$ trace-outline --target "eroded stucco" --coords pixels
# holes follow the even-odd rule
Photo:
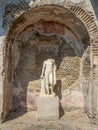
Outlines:
[[[22,66],[22,64],[28,65],[29,64],[25,61],[30,61],[24,59],[31,59],[30,64],[32,64],[33,57],[28,58],[28,56],[33,55],[33,53],[32,52],[26,53],[27,57],[25,57],[25,50],[28,52],[32,48],[31,46],[33,45],[32,41],[38,42],[36,40],[40,40],[39,44],[41,44],[41,39],[45,42],[46,42],[46,38],[45,40],[46,35],[51,35],[55,34],[57,35],[56,39],[59,45],[60,41],[60,36],[63,42],[65,42],[66,40],[66,49],[72,50],[70,56],[71,54],[71,60],[69,60],[70,58],[65,58],[65,63],[63,69],[65,66],[66,73],[67,71],[65,65],[67,66],[67,63],[72,67],[72,71],[76,66],[78,66],[76,72],[78,73],[75,73],[77,78],[75,79],[74,79],[73,83],[67,85],[68,87],[67,89],[64,85],[65,90],[60,93],[61,103],[63,108],[81,107],[82,109],[86,104],[86,111],[92,112],[91,108],[94,103],[92,104],[91,99],[92,101],[92,95],[88,95],[92,92],[87,90],[89,89],[88,85],[90,84],[90,88],[92,88],[92,82],[90,83],[91,77],[92,79],[94,75],[93,75],[92,71],[90,73],[90,69],[92,70],[92,66],[91,63],[93,64],[93,60],[91,62],[91,57],[94,58],[94,56],[97,56],[97,50],[96,52],[97,44],[97,37],[97,28],[94,22],[94,20],[92,16],[85,12],[85,10],[80,7],[72,5],[73,4],[68,4],[64,1],[63,0],[61,3],[57,2],[61,7],[51,6],[42,7],[31,9],[28,12],[26,6],[22,6],[24,11],[21,10],[19,14],[17,10],[17,13],[14,12],[15,17],[13,18],[17,18],[13,23],[10,29],[6,39],[5,50],[5,54],[6,58],[4,59],[5,63],[4,67],[5,85],[5,92],[3,91],[4,97],[5,115],[5,117],[12,108],[11,102],[13,101],[11,100],[13,96],[13,100],[14,108],[26,107],[35,110],[36,108],[36,98],[39,94],[40,91],[39,86],[36,90],[34,86],[41,84],[35,81],[34,80],[34,84],[29,79],[28,85],[27,83],[26,88],[22,86],[21,85],[22,80],[17,80],[18,78],[23,79],[24,77],[24,71],[22,72],[23,67]],[[44,5],[46,1],[39,2],[41,1],[36,1],[33,3],[29,4],[30,8],[31,8],[38,4],[39,5]],[[37,32],[36,34],[38,37],[41,32],[44,36],[42,39],[36,38],[37,39],[35,40],[32,39],[33,32]],[[31,68],[27,70],[32,74],[32,66],[28,66]],[[62,3],[63,2],[65,2],[63,4],[68,10],[62,8]],[[75,60],[77,62],[73,69],[73,64]],[[95,77],[97,71],[96,67],[94,68],[95,72]],[[7,27],[12,22],[10,21],[11,22],[7,22]],[[93,51],[93,57],[91,55],[91,48]],[[90,96],[89,103],[88,102],[87,96]],[[26,44],[30,44],[24,47],[23,47],[25,42]],[[19,62],[19,58],[21,57],[21,62],[20,64]],[[14,57],[14,68],[12,62]],[[48,1],[46,2],[49,4],[52,2]],[[29,28],[34,31],[28,31]],[[15,87],[13,87],[12,82],[13,80],[14,86]],[[22,68],[19,72],[19,67]],[[74,16],[76,15],[79,19],[78,19]],[[23,57],[21,56],[19,56],[23,53]],[[8,101],[8,103],[6,100],[8,96]],[[68,12],[69,9],[72,13]],[[75,1],[71,3],[76,3],[76,1]],[[52,44],[48,43],[50,44],[53,49]],[[94,46],[88,46],[92,44]],[[66,77],[65,79],[65,84],[66,84]],[[67,56],[68,54],[70,52],[67,52]],[[16,75],[18,75],[19,73],[20,77]],[[45,48],[50,48],[50,46],[48,47]],[[74,54],[74,58],[72,58],[73,56]],[[1,106],[1,110],[2,112],[2,108]],[[50,40],[53,42],[55,41]],[[70,42],[67,41],[68,39]],[[17,67],[17,70],[13,70],[16,69]],[[59,73],[57,74],[60,74],[60,70]],[[15,9],[18,10],[18,8]],[[74,53],[72,53],[73,50]],[[25,78],[24,81],[26,81]],[[85,7],[84,5],[83,8]],[[25,12],[27,13],[22,13]],[[10,17],[9,18],[12,20]],[[70,46],[69,48],[67,47]],[[58,53],[57,51],[56,54]],[[75,58],[76,55],[76,60]],[[26,73],[25,76],[27,75]],[[31,77],[32,80],[32,76]]]

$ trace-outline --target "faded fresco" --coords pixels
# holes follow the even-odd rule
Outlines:
[[[0,20],[0,57],[0,100],[0,113],[4,113],[4,117],[8,116],[8,114],[11,109],[15,111],[23,109],[26,111],[32,110],[36,110],[36,98],[40,95],[41,85],[41,81],[40,77],[42,70],[43,63],[46,59],[50,58],[55,59],[55,61],[57,68],[56,74],[57,82],[54,88],[56,95],[58,95],[61,105],[64,110],[67,109],[80,108],[85,109],[86,112],[90,113],[90,116],[93,117],[97,107],[97,100],[95,94],[98,90],[96,89],[97,83],[97,78],[98,64],[96,61],[98,54],[98,45],[97,47],[98,37],[97,22],[90,11],[93,10],[90,3],[86,1],[82,0],[71,0],[51,1],[53,0],[41,1],[40,0],[32,1],[28,0],[22,1],[17,0],[17,2],[14,0],[13,1],[9,0],[10,1],[0,1],[0,15],[1,19]]]

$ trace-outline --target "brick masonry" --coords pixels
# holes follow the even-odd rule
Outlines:
[[[80,73],[79,68],[75,71],[77,71],[77,78],[73,80],[73,81],[69,86],[69,84],[63,87],[67,89],[62,89],[64,90],[61,95],[62,97],[61,103],[62,103],[63,108],[79,107],[83,108],[84,106],[84,99],[85,95],[81,90],[81,80],[79,77]],[[3,8],[1,8],[0,7],[1,11],[3,9],[3,14],[4,16],[2,21],[1,22],[3,26],[3,28],[7,31],[9,27],[9,26],[14,19],[19,17],[22,13],[37,5],[41,5],[53,3],[63,6],[61,5],[65,4],[66,6],[66,2],[64,0],[60,1],[54,1],[52,0],[47,2],[42,0],[43,1],[37,0],[39,1],[31,2],[30,4],[30,1],[26,2],[21,2],[20,6],[17,6],[14,1],[14,4],[12,1],[12,4],[14,8],[12,8],[11,3],[9,7],[5,9],[3,4]],[[21,83],[18,81],[17,80],[18,88],[17,85],[15,89],[15,86],[13,90],[14,107],[16,107],[16,108],[20,106],[25,107],[26,105],[30,109],[36,110],[36,98],[39,94],[40,90],[39,87],[36,89],[29,88],[31,87],[29,86],[33,84],[30,81],[26,87],[22,86],[21,88]],[[89,34],[93,37],[92,35],[95,30],[96,33],[96,28],[97,28],[94,24],[92,14],[91,12],[86,12],[82,10],[86,7],[86,2],[85,2],[82,0],[80,1],[78,1],[78,5],[79,7],[74,6],[70,4],[69,3],[66,7],[71,10],[71,12],[75,13],[85,24],[88,30],[89,30]],[[73,37],[73,33],[68,32],[68,30],[64,30],[64,25],[57,24],[52,22],[53,23],[44,23],[43,21],[43,24],[38,26],[38,24],[35,28],[47,34],[58,33],[56,34],[63,35],[66,33],[67,34],[72,36],[70,37]],[[86,60],[84,60],[85,63],[84,70],[87,70],[87,72],[84,72],[84,77],[88,78],[89,68],[89,62],[88,57],[90,56],[86,56]],[[92,41],[95,42],[93,47],[94,53],[93,53],[96,57],[97,53],[97,41]],[[0,93],[1,95],[3,94],[2,91],[3,82],[2,75],[0,79],[1,83],[1,89]],[[1,73],[3,69],[2,64],[3,57],[1,53],[0,55],[1,57],[1,69],[0,67]],[[4,35],[4,31],[1,27],[0,30],[0,35]],[[78,59],[76,62],[78,63],[78,65],[74,64],[74,65],[79,67],[80,65],[80,61],[82,61]],[[71,3],[77,4],[77,2],[76,0],[72,1],[73,0],[67,2],[70,2],[68,3],[73,2]],[[2,38],[1,39],[1,44],[0,49],[2,54]],[[29,65],[28,71],[32,74],[32,71]],[[65,59],[65,63],[67,61],[67,64],[69,62],[70,65],[70,60],[68,60]],[[39,83],[35,81],[34,80],[35,87],[37,83],[39,86]],[[19,72],[19,67],[16,71],[17,75]],[[73,85],[72,89],[68,89],[72,85],[73,83]],[[0,110],[2,111],[2,106],[1,104]],[[58,74],[62,73],[59,70]],[[0,17],[2,17],[2,14],[0,14]],[[19,66],[21,67],[21,62]],[[64,84],[66,82],[66,78],[65,80]],[[68,46],[65,47],[68,49]],[[9,5],[8,3],[5,5]],[[76,41],[76,37],[74,37],[75,39]],[[16,55],[16,57],[20,57],[18,56]],[[22,69],[20,72],[22,73]],[[87,84],[87,81],[86,83],[83,84]],[[67,88],[65,87],[70,86]],[[29,40],[28,38],[27,42]],[[70,50],[72,48],[71,46]],[[73,58],[72,61],[74,61]],[[71,76],[70,73],[69,76]],[[26,81],[25,78],[24,81]],[[75,99],[79,98],[78,99],[78,100]],[[27,88],[28,85],[28,90]],[[1,103],[2,105],[2,100]],[[70,100],[70,105],[69,103]],[[19,2],[18,0],[17,2]],[[22,22],[21,20],[20,22]],[[28,49],[30,49],[29,47]],[[25,35],[24,36],[25,38]],[[32,39],[31,40],[32,42]],[[31,54],[32,56],[32,53]],[[95,72],[96,74],[96,71]],[[2,96],[1,97],[2,99]]]

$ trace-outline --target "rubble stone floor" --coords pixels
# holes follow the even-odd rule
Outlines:
[[[98,125],[92,124],[90,120],[88,118],[86,114],[81,110],[73,110],[69,111],[66,111],[64,115],[58,120],[54,121],[50,120],[52,121],[42,120],[44,121],[38,121],[36,118],[36,112],[32,111],[34,112],[28,112],[20,116],[19,117],[20,113],[21,112],[15,112],[11,114],[9,120],[2,124],[1,126],[1,130],[98,130]],[[16,117],[18,118],[15,118]]]

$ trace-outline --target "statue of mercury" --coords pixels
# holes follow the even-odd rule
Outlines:
[[[48,94],[48,95],[51,94],[55,95],[54,90],[53,92],[54,87],[56,84],[56,67],[55,60],[53,59],[46,59],[48,60],[44,61],[43,66],[41,77],[41,95]]]

